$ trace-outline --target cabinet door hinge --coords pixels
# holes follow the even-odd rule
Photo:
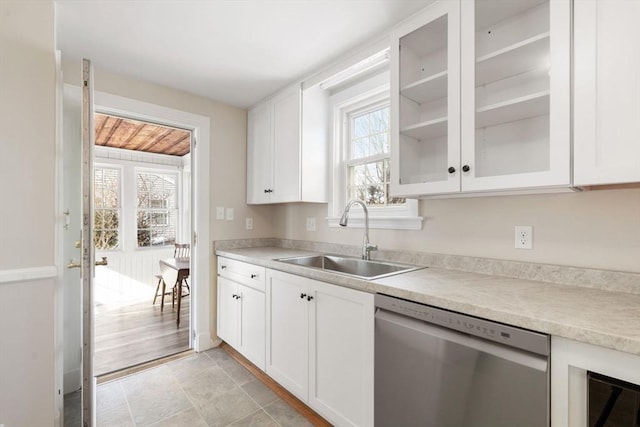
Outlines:
[[[197,242],[197,234],[194,230],[193,235],[193,245],[195,246]]]

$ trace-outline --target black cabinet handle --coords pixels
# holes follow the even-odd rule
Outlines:
[[[259,276],[256,274],[252,274],[250,275],[251,279],[257,278],[255,277]]]
[[[451,174],[455,173],[456,170],[455,167],[452,166],[448,168],[448,172]]]
[[[307,297],[307,294],[303,293],[301,293],[300,296],[301,299],[305,299],[303,298]]]
[[[236,299],[237,295],[236,294],[232,294],[232,298]]]
[[[225,265],[221,265],[221,269],[225,269],[228,267]]]
[[[464,165],[462,168],[463,172],[468,172],[470,170],[470,166],[468,165]]]
[[[307,297],[307,301],[311,301],[313,298],[314,297],[310,295],[308,296]]]
[[[274,191],[271,189],[266,189],[265,188],[264,193],[271,193]]]

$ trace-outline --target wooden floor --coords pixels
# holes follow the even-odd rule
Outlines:
[[[171,299],[167,298],[163,312],[161,314],[159,301],[153,306],[151,302],[127,306],[109,310],[103,310],[97,307],[94,322],[94,375],[98,376],[117,371],[142,363],[184,351],[189,349],[189,318],[190,296],[182,299],[180,328],[176,329],[176,310],[171,308]]]

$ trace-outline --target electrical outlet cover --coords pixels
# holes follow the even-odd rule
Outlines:
[[[252,230],[253,228],[253,219],[248,217],[246,218],[245,219],[245,226],[246,230]]]
[[[532,233],[532,226],[515,226],[515,249],[532,249],[533,234]]]
[[[316,218],[314,217],[308,217],[306,220],[306,230],[309,231],[316,231]]]

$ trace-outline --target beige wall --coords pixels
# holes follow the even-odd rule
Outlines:
[[[54,204],[55,184],[55,62],[54,37],[54,5],[52,0],[26,2],[1,0],[0,5],[0,366],[0,424],[7,426],[53,426],[55,417],[54,390],[55,367],[54,342],[54,310],[55,278],[34,279],[43,269],[53,276],[55,257]],[[10,270],[20,269],[25,280],[2,279],[11,276]]]
[[[218,240],[255,237],[272,237],[272,209],[264,206],[247,206],[245,202],[246,195],[246,110],[222,104],[196,95],[105,71],[94,63],[94,81],[96,90],[208,117],[210,121],[211,173],[210,193],[211,219],[211,240]],[[63,69],[65,83],[80,85],[80,62],[65,60],[63,51]],[[234,221],[215,220],[215,206],[234,208]],[[254,228],[252,232],[245,230],[245,217],[251,217],[254,221]]]
[[[54,265],[54,225],[53,208],[54,204],[55,106],[55,72],[53,12],[52,1],[34,2],[16,2],[3,0],[0,4],[0,157],[0,169],[2,176],[0,185],[0,269],[10,269]]]
[[[402,249],[542,263],[546,263],[635,272],[640,272],[640,189],[621,189],[558,194],[426,200],[420,202],[420,214],[425,217],[422,231],[371,230],[370,240],[385,249]],[[362,238],[362,229],[328,228],[326,224],[327,205],[278,206],[276,213],[277,237],[359,245]],[[514,250],[514,225],[533,225],[533,250]],[[317,232],[306,232],[305,221],[308,216],[317,217]]]

